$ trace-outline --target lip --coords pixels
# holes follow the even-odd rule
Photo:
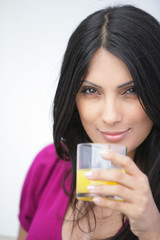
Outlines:
[[[113,132],[105,131],[100,131],[104,138],[108,141],[109,141],[113,142],[122,140],[126,135],[130,129],[128,129],[124,131],[117,131]]]

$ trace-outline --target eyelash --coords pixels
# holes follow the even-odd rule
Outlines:
[[[127,94],[136,95],[136,91],[135,87],[129,87],[128,90],[127,88],[123,94]],[[128,91],[133,90],[130,92]]]
[[[84,87],[83,89],[82,87],[81,93],[88,95],[93,95],[97,94],[100,95],[100,94],[95,88],[91,87]],[[93,90],[93,92],[89,92],[92,90]]]
[[[96,89],[92,87],[86,87],[82,88],[80,92],[86,95],[91,95],[91,96],[96,94],[97,95],[101,95],[101,93]],[[123,96],[125,94],[136,95],[136,89],[134,87],[130,87],[126,89],[122,94]],[[94,90],[91,92],[89,91]]]

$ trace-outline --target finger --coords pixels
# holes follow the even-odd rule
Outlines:
[[[94,197],[92,201],[98,206],[103,207],[105,207],[115,211],[118,211],[122,213],[128,217],[129,218],[134,216],[136,212],[136,207],[134,207],[132,203],[127,203],[123,201],[113,200],[115,199],[109,199],[102,197]]]
[[[133,191],[120,185],[88,185],[87,188],[89,192],[94,194],[103,196],[104,197],[111,197],[116,196],[122,199],[123,199],[123,201],[132,203],[134,202],[138,202],[138,200],[139,196]]]
[[[120,170],[122,169],[103,169],[105,170],[101,169],[103,170],[93,170],[85,173],[85,176],[90,179],[97,180],[112,182],[115,182],[123,185],[131,189],[135,189],[135,178],[125,173],[123,173],[125,172]]]
[[[121,154],[115,152],[112,152],[104,154],[103,152],[102,156],[104,159],[109,160],[113,163],[117,165],[123,166],[121,167],[124,168],[124,169],[128,174],[133,175],[139,177],[145,174],[142,173],[142,172],[137,166],[132,159],[127,156],[125,156]]]

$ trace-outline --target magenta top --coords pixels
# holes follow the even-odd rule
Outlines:
[[[28,233],[26,240],[62,240],[61,234],[62,228],[63,219],[68,205],[69,198],[64,192],[62,186],[63,179],[67,171],[71,169],[71,162],[62,160],[57,156],[54,145],[52,144],[45,148],[37,155],[32,164],[26,176],[22,190],[20,204],[19,220],[21,225]],[[70,174],[65,183],[65,188],[69,191],[71,183],[71,176]],[[118,233],[123,229],[121,228]]]
[[[61,233],[62,225],[68,203],[69,197],[63,192],[62,184],[63,178],[65,174],[71,167],[71,163],[60,159],[57,155],[53,144],[52,144],[42,150],[36,157],[33,162],[27,174],[22,190],[21,198],[20,203],[20,208],[19,219],[21,225],[28,233],[26,240],[61,240]],[[69,190],[71,182],[71,176],[69,176],[66,181],[66,188]]]

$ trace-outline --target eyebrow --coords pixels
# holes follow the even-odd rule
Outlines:
[[[101,88],[103,88],[98,85],[93,83],[86,80],[83,81],[87,83],[88,83],[96,87]]]
[[[132,80],[130,81],[125,83],[118,86],[117,88],[121,88],[129,85],[134,83],[134,81]]]
[[[125,83],[117,86],[117,88],[121,88],[129,85],[134,83],[134,81],[132,80],[130,81]],[[100,86],[89,81],[85,80],[83,81],[87,83],[88,83],[96,87],[101,88]]]

